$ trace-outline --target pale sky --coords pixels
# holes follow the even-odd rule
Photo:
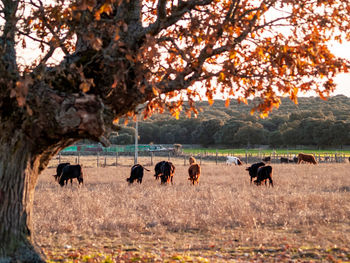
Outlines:
[[[347,96],[350,97],[350,73],[345,73],[347,74],[339,74],[336,78],[337,87],[336,90],[333,95],[335,95],[342,94]],[[345,42],[347,43],[339,44],[334,44],[334,45],[330,47],[331,51],[337,56],[349,59],[350,61],[350,42]]]

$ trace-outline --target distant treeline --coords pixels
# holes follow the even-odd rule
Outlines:
[[[139,143],[146,144],[152,143],[157,144],[199,144],[204,146],[245,147],[254,147],[254,145],[269,145],[273,147],[293,147],[299,145],[304,145],[318,147],[341,147],[345,145],[350,145],[350,98],[340,95],[329,98],[325,101],[317,97],[300,97],[296,105],[287,98],[283,99],[280,108],[271,112],[268,118],[262,119],[257,114],[251,115],[250,110],[258,100],[249,101],[248,105],[238,103],[233,99],[228,107],[225,107],[225,102],[220,100],[215,101],[211,107],[207,102],[198,102],[197,107],[202,109],[197,118],[187,118],[184,113],[178,120],[168,114],[157,114],[146,120],[139,122]],[[113,134],[110,138],[111,142],[117,144],[129,144],[134,142],[135,123],[131,122],[126,126],[122,126],[118,134]]]

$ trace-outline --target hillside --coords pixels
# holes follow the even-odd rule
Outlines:
[[[340,95],[329,98],[325,101],[317,97],[300,97],[297,105],[287,98],[283,99],[279,109],[274,109],[266,119],[260,119],[258,112],[251,116],[250,111],[257,101],[249,101],[248,105],[242,104],[232,100],[229,106],[225,108],[225,102],[217,99],[212,106],[205,102],[197,102],[197,108],[201,110],[197,118],[189,118],[183,113],[178,121],[168,113],[162,114],[156,114],[144,121],[140,121],[139,128],[140,143],[164,143],[199,144],[206,146],[249,147],[262,144],[274,147],[292,147],[298,145],[308,145],[318,147],[341,147],[345,145],[350,145],[350,98]],[[134,123],[131,122],[128,126],[119,131],[119,135],[112,138],[112,142],[119,144],[133,143]]]

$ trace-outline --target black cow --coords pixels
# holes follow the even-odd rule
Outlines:
[[[281,157],[280,160],[281,163],[288,163],[289,161],[289,159],[284,157]]]
[[[296,157],[292,158],[294,159],[290,159],[283,157],[281,157],[280,160],[281,163],[297,163],[298,162],[298,158]]]
[[[269,186],[270,184],[273,188],[272,171],[272,167],[270,166],[261,166],[263,167],[259,167],[257,173],[257,179],[253,182],[257,185],[261,185],[261,182],[265,181],[265,185],[266,185],[266,181],[269,180]]]
[[[68,165],[63,168],[61,176],[59,178],[59,183],[62,187],[66,184],[67,185],[68,180],[71,180],[71,186],[72,184],[72,180],[73,178],[77,178],[79,185],[82,184],[83,184],[83,173],[82,168],[79,164],[77,165]]]
[[[144,169],[148,171],[151,171],[147,169],[146,168],[139,164],[136,164],[132,166],[131,171],[130,177],[125,180],[131,184],[136,180],[137,182],[141,184],[142,182],[144,171]]]
[[[156,180],[158,180],[162,173],[162,166],[167,162],[165,161],[160,161],[162,162],[158,162],[155,166],[154,171],[155,169],[155,175],[154,175]]]
[[[58,181],[60,176],[61,176],[63,168],[68,165],[70,165],[70,163],[62,163],[58,164],[58,165],[56,169],[56,175],[53,175],[55,179],[55,181]]]
[[[270,162],[271,161],[271,157],[269,156],[262,158],[262,161],[265,162]]]
[[[163,184],[171,182],[173,185],[173,180],[175,169],[175,167],[171,162],[165,161],[161,167],[161,173],[160,177],[161,179],[161,184]]]
[[[265,166],[265,163],[263,162],[258,162],[260,163],[255,163],[250,166],[251,167],[246,168],[247,171],[249,171],[250,179],[250,183],[252,183],[252,179],[255,177],[257,177],[257,172],[259,167],[264,166]]]

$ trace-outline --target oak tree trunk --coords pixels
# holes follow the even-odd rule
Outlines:
[[[31,150],[28,144],[24,139],[24,136],[14,136],[10,143],[2,143],[0,146],[0,241],[0,262],[44,262],[42,258],[43,254],[35,245],[33,233],[32,216],[35,186],[39,175],[40,159],[40,155],[35,156],[31,154]]]

